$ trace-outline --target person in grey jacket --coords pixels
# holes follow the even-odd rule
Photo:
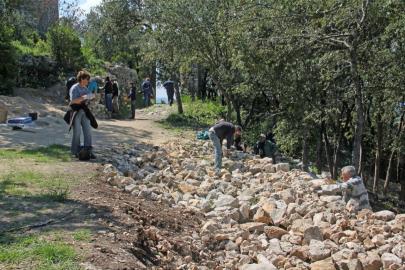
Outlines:
[[[91,125],[90,120],[85,113],[84,109],[80,109],[74,113],[72,127],[73,125],[73,134],[71,146],[71,151],[72,155],[78,156],[81,149],[80,143],[81,131],[83,131],[84,143],[84,148],[91,150],[92,148],[92,144]],[[86,102],[89,98],[90,93],[87,88],[90,78],[90,74],[86,71],[80,71],[77,76],[77,83],[71,87],[70,101],[71,99],[70,105],[79,105]],[[95,158],[93,154],[91,158]]]
[[[228,140],[227,141],[227,154],[233,144],[234,136],[236,130],[240,135],[242,130],[240,126],[235,126],[231,123],[227,122],[223,120],[221,120],[214,125],[214,126],[209,129],[209,137],[213,143],[214,147],[215,161],[215,169],[217,174],[219,174],[221,169],[222,163],[222,144],[224,139]]]
[[[351,208],[357,211],[364,209],[371,209],[369,202],[367,190],[362,180],[359,176],[356,176],[356,171],[354,166],[344,166],[341,171],[341,175],[343,183],[322,186],[320,191],[318,191],[318,194],[323,195],[333,195],[341,192],[346,203],[350,204]]]

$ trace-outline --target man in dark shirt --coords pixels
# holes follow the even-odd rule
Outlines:
[[[153,92],[152,85],[150,81],[150,78],[146,78],[143,82],[141,86],[141,90],[143,94],[144,98],[144,106],[147,107],[151,105],[150,102],[151,97]]]
[[[168,99],[168,103],[172,106],[174,99],[174,82],[170,80],[168,80],[164,82],[163,85],[165,88],[167,92]]]
[[[131,104],[131,112],[132,114],[131,119],[135,119],[136,100],[136,88],[134,83],[131,83],[130,94],[129,92],[128,98],[130,98]]]
[[[112,112],[112,98],[113,88],[112,83],[109,77],[106,77],[105,82],[104,90],[106,106],[108,111],[111,112]]]
[[[240,126],[235,126],[231,123],[221,120],[209,129],[209,136],[214,145],[215,163],[215,169],[217,174],[220,173],[222,162],[222,143],[225,138],[227,141],[227,151],[229,151],[233,142],[233,137],[237,129],[240,134],[242,130]]]

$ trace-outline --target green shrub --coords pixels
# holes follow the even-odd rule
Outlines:
[[[192,101],[189,96],[182,96],[182,100],[184,109],[184,114],[171,113],[168,118],[162,121],[163,125],[169,128],[195,129],[206,128],[214,124],[219,119],[224,117],[226,110],[226,108],[219,103],[214,101],[204,101],[198,100]]]
[[[81,48],[81,42],[78,35],[75,30],[71,27],[65,24],[58,24],[49,30],[47,34],[47,39],[49,43],[52,56],[57,62],[62,69],[75,71],[80,69],[84,66],[85,60]]]
[[[12,90],[15,84],[16,73],[15,71],[17,66],[16,59],[16,51],[12,43],[12,35],[13,29],[2,22],[0,24],[0,82],[1,80],[0,89],[0,94],[12,94]]]
[[[36,43],[32,42],[25,44],[18,40],[13,41],[12,43],[15,48],[16,48],[20,55],[24,55],[43,56],[50,56],[50,49],[49,44],[45,41],[41,39],[39,39]]]
[[[104,65],[104,61],[98,58],[94,52],[94,51],[90,46],[85,44],[81,49],[84,59],[86,63],[86,69],[92,74],[105,74],[106,72]]]

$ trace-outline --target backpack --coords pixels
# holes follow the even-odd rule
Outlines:
[[[206,131],[199,131],[197,134],[197,139],[202,140],[207,140],[209,139],[209,135],[208,131],[204,130]]]
[[[66,85],[66,94],[65,99],[70,100],[70,89],[73,85],[77,83],[77,81],[76,77],[71,77],[67,80]]]

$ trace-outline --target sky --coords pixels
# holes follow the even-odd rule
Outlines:
[[[88,13],[92,7],[99,5],[102,1],[103,0],[79,0],[79,7],[85,11],[85,13]]]

